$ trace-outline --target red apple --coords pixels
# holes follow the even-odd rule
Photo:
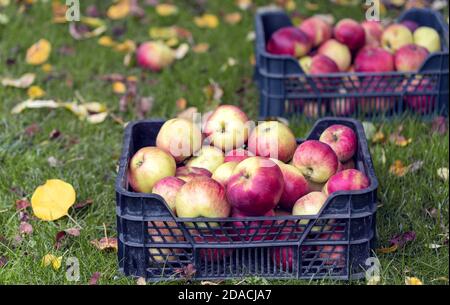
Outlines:
[[[348,169],[337,173],[331,177],[328,181],[325,186],[324,191],[328,196],[335,192],[340,191],[344,191],[359,190],[367,188],[370,184],[369,180],[365,174],[355,169]]]
[[[365,21],[361,23],[361,25],[365,32],[365,37],[366,39],[365,44],[371,46],[376,46],[376,47],[380,46],[381,42],[381,38],[383,31],[383,27],[381,23],[377,21]]]
[[[277,121],[266,121],[260,123],[251,133],[248,140],[248,150],[257,156],[268,157],[278,159],[284,162],[291,160],[297,145],[296,139],[293,133],[289,128],[289,127]]]
[[[225,188],[228,182],[228,181],[232,174],[234,169],[238,164],[238,162],[233,161],[224,163],[217,168],[214,172],[212,176],[212,178],[220,183],[221,183]]]
[[[280,29],[273,33],[267,45],[267,51],[270,53],[280,55],[290,55],[296,57],[300,57],[305,55],[311,50],[313,42],[311,38],[305,33],[301,30],[297,28],[292,26],[293,27],[285,27]]]
[[[359,23],[351,19],[347,18],[339,21],[336,25],[334,29],[334,36],[336,40],[348,46],[351,51],[355,51],[359,49],[364,45],[366,40],[365,35],[365,31],[363,27]]]
[[[309,73],[313,75],[320,74],[324,74],[335,73],[339,72],[339,68],[335,62],[332,59],[325,55],[320,54],[316,54],[312,59],[311,65]]]
[[[304,216],[309,215],[317,215],[327,200],[327,196],[321,192],[311,192],[298,199],[295,203],[292,210],[292,215]]]
[[[234,231],[239,235],[235,237],[235,240],[242,241],[242,240],[249,241],[254,241],[267,240],[272,237],[267,233],[271,227],[272,221],[267,220],[265,221],[245,221],[245,217],[246,218],[250,216],[238,210],[234,209],[233,208],[231,216],[233,218],[243,218],[243,221],[234,221],[233,223]],[[270,217],[275,216],[274,210],[270,210],[262,216],[266,217]]]
[[[379,47],[366,46],[359,51],[356,56],[354,66],[356,72],[387,72],[394,71],[394,58],[392,54],[385,50]]]
[[[408,85],[406,90],[407,94],[404,98],[406,102],[407,106],[415,112],[422,114],[431,114],[435,110],[436,104],[436,95],[430,94],[425,94],[428,92],[432,92],[436,90],[436,84],[431,83],[430,78],[421,78],[417,77]],[[422,93],[420,95],[414,94],[418,92]]]
[[[319,256],[323,261],[325,265],[334,265],[337,267],[345,267],[346,246],[342,245],[328,245],[324,246],[318,246],[317,249],[320,253]],[[324,239],[332,241],[336,241],[343,240],[344,236],[342,233],[335,233],[331,234],[322,234],[319,239]]]
[[[237,162],[241,162],[241,161],[246,159],[249,157],[254,156],[254,154],[245,149],[241,148],[237,148],[226,153],[225,155],[224,162],[233,162],[233,161]]]
[[[212,248],[199,248],[198,252],[202,261],[213,262],[217,262],[221,261],[225,258],[229,257],[232,253],[234,249]],[[197,243],[209,244],[214,243],[223,243],[230,242],[230,239],[226,236],[221,235],[216,232],[214,237],[214,232],[204,232],[208,236],[195,236],[194,239]]]
[[[392,89],[389,88],[389,83],[387,80],[383,80],[378,77],[369,77],[364,80],[359,90],[362,93],[368,92],[373,93],[378,93],[381,95],[369,96],[365,96],[359,100],[359,108],[361,113],[376,114],[384,114],[390,111],[394,108],[397,97],[393,98],[388,96],[382,96],[382,93]]]
[[[307,140],[298,146],[293,157],[293,165],[298,168],[305,177],[313,182],[320,183],[326,182],[330,177],[336,173],[338,166],[338,159],[336,154],[328,144],[315,140]]]
[[[313,42],[313,47],[318,46],[325,41],[331,38],[332,34],[332,26],[326,21],[322,18],[317,16],[313,16],[304,20],[300,25],[299,28],[310,37]]]
[[[408,72],[418,71],[429,54],[428,50],[426,48],[413,44],[409,44],[404,46],[397,50],[395,54],[395,66],[397,71]]]
[[[186,241],[182,232],[178,227],[176,223],[171,221],[167,222],[159,221],[152,222],[148,222],[148,232],[149,238],[153,244],[162,243],[182,243]],[[175,261],[177,260],[177,256],[183,251],[181,249],[173,248],[164,248],[156,247],[154,248],[149,248],[150,260],[160,263]]]
[[[356,133],[350,128],[346,126],[338,124],[334,124],[325,129],[322,133],[319,140],[329,145],[333,149],[337,156],[340,162],[345,162],[353,157],[356,151],[357,147],[357,140]]]
[[[342,73],[347,70],[350,66],[351,62],[351,56],[350,49],[346,45],[341,43],[334,39],[330,39],[323,43],[318,50],[318,54],[324,55],[328,57],[334,61],[337,65]]]
[[[382,47],[392,53],[394,53],[403,46],[409,44],[413,43],[413,36],[410,30],[405,26],[401,24],[392,24],[385,29],[382,35],[381,39],[381,43]]]
[[[168,66],[174,62],[175,58],[175,52],[169,47],[165,43],[154,41],[146,42],[140,45],[136,51],[137,61],[138,65],[144,69],[148,69],[152,71],[157,72]]]
[[[150,193],[154,187],[155,183],[164,178],[175,174],[176,166],[174,158],[163,150],[156,147],[144,147],[137,151],[130,160],[128,174],[128,182],[134,191],[139,192]]]
[[[212,173],[206,169],[202,168],[188,166],[184,166],[176,169],[176,171],[175,176],[180,179],[186,182],[188,182],[195,178],[200,177],[211,177]]]
[[[234,170],[232,175],[228,182],[226,189],[227,193],[227,197],[231,205],[236,209],[250,216],[260,216],[275,208],[279,201],[283,192],[284,184],[282,172],[279,167],[272,161],[266,158],[258,157],[251,157],[240,162]]]
[[[154,186],[152,192],[161,196],[166,202],[172,211],[175,212],[175,202],[176,196],[179,190],[185,183],[183,180],[172,176],[166,177],[158,181]]]

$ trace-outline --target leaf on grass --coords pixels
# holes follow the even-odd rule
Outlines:
[[[101,273],[99,272],[94,272],[91,277],[88,284],[91,285],[97,285],[99,280],[101,276]]]
[[[112,47],[116,45],[118,43],[115,41],[109,36],[104,35],[99,38],[97,42],[98,42],[99,45],[106,47]]]
[[[93,200],[91,199],[87,199],[81,202],[79,202],[73,205],[73,208],[76,210],[84,208],[87,206],[89,206],[93,204]]]
[[[140,97],[138,100],[136,107],[137,107],[136,111],[139,118],[141,119],[145,117],[148,113],[150,113],[154,103],[154,98],[151,96],[147,96],[149,97]]]
[[[7,256],[0,256],[0,268],[4,267],[4,265],[5,267],[8,261],[6,257]]]
[[[392,245],[392,246],[385,248],[383,248],[377,249],[377,252],[383,254],[387,254],[392,253],[396,251],[397,251],[398,247],[398,245]]]
[[[448,123],[446,118],[442,116],[438,116],[433,119],[431,129],[432,133],[436,133],[440,135],[445,135],[448,131]]]
[[[245,10],[249,9],[252,5],[252,0],[236,0],[236,4],[241,10]]]
[[[38,65],[42,64],[47,61],[50,55],[52,47],[50,42],[48,40],[44,39],[40,39],[39,41],[34,44],[29,48],[28,49],[26,53],[26,63],[30,64],[31,65]]]
[[[82,40],[91,38],[99,36],[104,33],[107,29],[106,25],[105,25],[104,21],[98,18],[86,17],[81,17],[80,22],[73,22],[69,24],[69,32],[72,37],[77,40]]]
[[[438,249],[442,247],[444,247],[444,245],[441,245],[432,243],[427,245],[429,247],[427,248],[434,249]]]
[[[52,1],[52,13],[53,17],[52,22],[55,23],[66,23],[67,21],[66,15],[67,7],[67,6],[59,1]]]
[[[415,277],[405,277],[405,284],[408,285],[423,285],[422,281],[419,279]]]
[[[28,97],[33,100],[37,98],[39,98],[45,95],[45,92],[41,87],[37,86],[32,86],[28,88],[27,93]]]
[[[233,12],[235,13],[230,13],[225,15],[224,18],[225,22],[229,24],[234,25],[238,23],[242,20],[242,16],[241,13],[237,12]]]
[[[384,133],[380,130],[381,131],[377,131],[373,136],[372,139],[372,143],[381,143],[385,141],[385,137]]]
[[[176,38],[177,39],[191,39],[192,37],[192,33],[188,30],[184,28],[177,26],[169,26],[167,27],[150,27],[149,31],[149,35],[152,39],[157,40],[167,40]]]
[[[187,281],[191,280],[194,275],[195,275],[196,271],[196,270],[193,264],[189,264],[185,266],[184,266],[181,268],[176,269],[175,272],[179,274],[183,278]]]
[[[143,277],[139,277],[136,282],[137,285],[146,285],[147,283],[146,284],[146,279]]]
[[[52,254],[47,254],[42,258],[41,265],[44,267],[51,265],[54,270],[58,270],[61,266],[62,258],[62,256],[58,257]]]
[[[46,221],[52,221],[60,218],[68,214],[68,209],[75,203],[76,193],[72,185],[61,180],[57,179],[51,179],[46,181],[46,183],[37,187],[32,196],[31,201],[31,206],[36,217]]]
[[[10,87],[21,88],[27,88],[32,85],[35,80],[36,75],[33,73],[25,73],[20,77],[16,79],[8,78],[1,78],[1,84],[6,87]]]
[[[56,102],[53,100],[27,100],[25,101],[20,103],[15,106],[11,111],[12,114],[18,114],[22,112],[23,110],[28,109],[50,108],[54,109],[60,107],[60,104]]]
[[[210,84],[204,87],[203,90],[204,93],[207,99],[207,103],[210,104],[214,101],[219,102],[220,102],[223,95],[223,90],[220,86],[219,84],[212,80],[210,80]]]
[[[112,84],[112,86],[113,92],[117,94],[122,94],[126,92],[126,86],[123,82],[117,81]]]
[[[23,221],[22,221],[19,226],[19,233],[22,234],[31,234],[33,232],[33,228],[32,225],[27,222]]]
[[[448,181],[449,175],[449,168],[443,167],[444,168],[439,168],[437,171],[437,173],[438,177],[444,181]]]
[[[156,5],[155,9],[157,14],[160,16],[169,16],[176,15],[178,12],[178,7],[172,4],[165,3],[161,3],[161,4]]]
[[[408,242],[413,242],[416,238],[416,233],[413,231],[409,231],[399,234],[398,234],[391,238],[390,242],[390,246],[386,248],[383,248],[377,249],[377,252],[384,254],[392,253],[405,246]]]
[[[366,139],[370,141],[373,137],[376,132],[376,128],[374,124],[372,122],[366,121],[364,121],[362,122],[363,128],[365,132]]]
[[[97,249],[102,251],[105,250],[112,250],[117,251],[118,249],[118,247],[117,238],[103,237],[104,238],[93,240],[92,239],[91,244],[95,246]]]
[[[24,134],[29,137],[32,137],[38,133],[41,129],[38,123],[32,123],[24,129]]]
[[[400,125],[397,130],[397,131],[390,135],[389,139],[391,143],[401,147],[405,147],[406,146],[412,142],[412,140],[411,138],[407,138],[405,137],[401,134],[403,130],[403,125]]]
[[[208,51],[210,47],[208,43],[200,43],[195,45],[194,45],[192,49],[194,53],[204,53],[208,52]]]
[[[63,240],[68,236],[78,237],[80,234],[80,230],[77,228],[68,228],[70,229],[65,229],[67,230],[57,232],[57,233],[55,237],[55,241],[54,248],[57,250],[61,248]]]
[[[177,60],[181,60],[182,59],[186,56],[189,51],[189,44],[185,43],[182,43],[175,51],[175,57]]]
[[[217,282],[209,281],[201,281],[201,285],[209,286],[208,285],[214,286],[218,285],[223,281],[215,281]]]
[[[106,13],[107,17],[111,19],[112,20],[117,20],[122,19],[126,17],[130,14],[130,0],[121,0],[116,3],[110,6],[107,11]]]
[[[401,160],[396,160],[391,166],[389,170],[390,173],[398,177],[402,177],[408,173],[412,173],[417,171],[422,168],[424,163],[422,160],[416,161],[413,163],[409,165],[405,166]]]
[[[47,158],[47,161],[50,167],[58,167],[62,165],[63,165],[63,163],[55,157],[53,156],[51,156]]]
[[[16,200],[16,209],[17,211],[24,210],[31,206],[31,205],[28,199],[26,198],[21,198],[23,199]]]
[[[216,15],[212,14],[204,14],[203,16],[197,17],[194,18],[194,22],[198,27],[203,28],[209,28],[213,29],[217,27],[219,24],[219,20]]]

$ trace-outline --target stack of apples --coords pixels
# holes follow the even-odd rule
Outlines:
[[[388,76],[369,77],[361,81],[357,78],[353,78],[345,83],[332,83],[333,79],[324,77],[326,74],[342,72],[389,72],[393,71],[408,72],[418,71],[430,53],[441,51],[440,35],[435,29],[425,26],[421,26],[414,21],[407,20],[384,27],[380,22],[372,21],[359,22],[348,18],[341,20],[334,26],[322,17],[318,15],[305,19],[300,25],[281,28],[273,33],[266,46],[269,53],[281,55],[290,55],[299,59],[299,63],[306,75],[323,75],[314,77],[317,89],[321,91],[331,90],[337,93],[346,93],[350,90],[357,92],[396,92],[405,90],[410,93],[417,90],[424,91],[433,90],[434,86],[429,80],[418,76],[411,82],[405,79],[400,85]],[[394,106],[392,101],[383,97],[361,100],[360,106],[363,113],[376,111],[387,112]],[[330,111],[335,115],[347,115],[353,113],[356,107],[356,99],[349,98],[345,99],[331,99]],[[433,100],[426,96],[406,96],[406,103],[412,109],[418,112],[423,113],[430,110],[434,104]],[[324,112],[315,101],[299,101],[304,110],[305,115],[312,117]]]
[[[360,190],[368,187],[370,182],[364,173],[355,169],[354,156],[357,150],[358,142],[354,129],[343,125],[333,125],[324,130],[319,140],[308,140],[298,145],[294,134],[289,127],[279,121],[263,121],[257,125],[251,122],[242,110],[232,105],[220,105],[203,124],[182,118],[176,118],[166,121],[160,129],[156,139],[156,146],[140,148],[129,161],[128,178],[130,187],[136,192],[153,193],[161,196],[175,215],[181,218],[221,218],[230,217],[242,219],[242,222],[233,220],[234,228],[241,240],[249,240],[249,235],[263,236],[262,232],[255,232],[244,227],[246,217],[286,215],[314,215],[318,214],[331,194],[338,191]],[[224,251],[219,255],[225,255]]]

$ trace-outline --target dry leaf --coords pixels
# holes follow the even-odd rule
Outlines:
[[[67,236],[71,236],[78,237],[80,234],[80,230],[76,228],[70,228],[63,231],[57,232],[56,236],[55,237],[55,241],[54,248],[57,250],[61,247],[62,243],[62,242]]]
[[[146,285],[146,281],[144,277],[139,277],[136,282],[137,285]]]
[[[197,17],[194,18],[194,22],[198,27],[203,28],[215,28],[219,25],[219,21],[216,15],[210,14],[204,14],[203,16]]]
[[[48,267],[46,266],[52,265],[52,267],[54,270],[58,270],[61,266],[62,258],[62,256],[58,257],[52,254],[47,254],[42,258],[41,265],[44,267]]]
[[[189,51],[189,44],[185,43],[182,43],[175,51],[175,58],[179,60],[183,59]]]
[[[401,147],[405,147],[406,146],[412,142],[412,139],[410,138],[405,138],[401,133],[403,130],[403,125],[400,125],[397,130],[397,131],[390,135],[389,139],[391,143]]]
[[[441,245],[432,243],[427,245],[429,247],[427,248],[434,249],[438,249],[442,247],[444,247],[444,245]]]
[[[86,17],[81,17],[80,22],[82,26],[88,26],[89,29],[81,28],[84,30],[80,30],[77,26],[78,22],[77,23],[73,22],[69,24],[69,32],[72,37],[77,40],[82,40],[91,38],[99,36],[104,33],[107,29],[106,25],[105,25],[104,21],[98,18]]]
[[[115,46],[117,43],[109,36],[101,36],[98,40],[98,44],[102,46],[109,47]]]
[[[395,160],[393,166],[392,164],[389,170],[389,171],[396,176],[401,177],[407,174],[408,173],[412,173],[417,171],[422,168],[424,163],[422,160],[416,161],[408,166],[404,165],[402,161],[400,160]]]
[[[77,210],[77,209],[81,209],[92,204],[93,204],[93,200],[91,199],[87,199],[87,200],[77,203],[73,205],[73,208]]]
[[[105,250],[112,250],[117,251],[118,249],[118,245],[117,238],[113,238],[103,237],[104,238],[93,240],[91,241],[91,245],[92,244],[98,249],[102,251]]]
[[[113,92],[117,94],[124,94],[126,91],[126,86],[123,82],[117,81],[112,84]]]
[[[18,88],[27,88],[32,85],[35,79],[35,74],[33,73],[27,73],[25,74],[24,74],[20,77],[16,79],[6,78],[1,78],[1,84],[6,87],[8,86]]]
[[[0,256],[0,268],[4,267],[7,263],[8,261],[6,257],[4,256]]]
[[[46,63],[42,65],[41,68],[44,73],[48,73],[52,72],[53,68],[54,67],[50,64],[48,63]]]
[[[444,181],[448,181],[449,175],[449,169],[444,167],[445,168],[440,168],[437,170],[437,174],[439,178],[440,178]]]
[[[405,284],[408,285],[423,285],[422,281],[419,279],[415,277],[405,277]]]
[[[398,245],[395,245],[395,244],[387,248],[383,248],[377,249],[377,252],[383,254],[387,254],[395,252],[398,248]]]
[[[377,132],[373,135],[372,139],[372,143],[381,143],[385,141],[385,136],[384,134],[381,130]]]
[[[39,98],[45,95],[45,92],[41,87],[37,86],[32,86],[28,88],[27,93],[27,94],[30,99],[34,99]]]
[[[121,0],[109,7],[106,13],[107,17],[111,19],[112,20],[117,20],[122,19],[126,17],[130,14],[130,0]]]
[[[22,221],[19,226],[19,233],[22,234],[31,234],[33,232],[33,228],[32,225],[27,222],[23,221]]]
[[[51,179],[46,181],[46,183],[37,187],[32,196],[31,203],[34,215],[40,219],[48,221],[52,221],[67,215],[69,208],[75,203],[76,193],[72,185],[61,180],[57,179]]]
[[[162,3],[157,5],[156,5],[155,9],[157,14],[161,16],[169,16],[174,15],[178,13],[178,7],[172,4]]]
[[[55,23],[66,23],[67,21],[66,14],[67,6],[59,1],[52,1],[52,13],[53,17],[52,22]]]
[[[252,0],[236,0],[236,5],[242,10],[246,10],[252,6]]]
[[[16,210],[18,211],[23,210],[31,206],[31,205],[27,198],[21,198],[23,199],[16,200]]]
[[[233,25],[238,23],[242,20],[242,16],[241,13],[237,12],[233,12],[235,13],[230,13],[225,15],[224,19],[226,23]]]
[[[152,39],[159,40],[167,40],[176,38],[179,39],[189,39],[189,41],[192,37],[192,33],[188,30],[184,28],[177,26],[171,26],[167,27],[151,27],[149,30],[149,35]]]
[[[53,156],[51,156],[47,158],[47,163],[48,161],[49,166],[54,167],[58,167],[62,165],[63,163],[59,160]]]
[[[440,135],[445,135],[448,131],[448,125],[447,118],[442,116],[438,116],[433,119],[433,120],[431,128],[432,133],[436,133]]]
[[[89,285],[97,285],[99,280],[101,276],[101,273],[99,272],[94,272],[91,277],[89,281]]]
[[[15,106],[11,111],[12,114],[18,114],[22,112],[23,110],[28,109],[48,108],[52,108],[52,109],[60,107],[60,104],[56,102],[53,100],[27,100],[25,101],[20,103]]]
[[[208,43],[201,43],[197,44],[192,48],[193,52],[198,53],[205,53],[209,50],[209,46],[210,47]]]
[[[38,65],[42,64],[47,61],[48,57],[50,56],[51,50],[52,49],[51,44],[48,40],[44,39],[40,39],[39,41],[34,44],[29,48],[28,49],[26,53],[26,62],[31,65]]]

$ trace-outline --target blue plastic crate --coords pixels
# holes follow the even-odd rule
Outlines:
[[[413,113],[425,117],[429,117],[437,114],[448,115],[449,81],[449,35],[448,26],[440,13],[427,9],[411,9],[406,11],[400,16],[398,21],[412,20],[423,26],[428,26],[437,30],[441,37],[442,50],[429,55],[419,71],[411,73],[398,72],[378,73],[337,73],[317,76],[306,75],[295,58],[290,56],[274,55],[266,52],[266,43],[273,33],[280,28],[292,25],[289,17],[284,11],[274,8],[263,8],[257,11],[255,19],[256,43],[255,47],[256,53],[255,79],[258,85],[260,94],[260,116],[281,116],[302,115],[313,119],[325,116],[347,116],[366,117],[370,118],[397,115],[407,112]]]

